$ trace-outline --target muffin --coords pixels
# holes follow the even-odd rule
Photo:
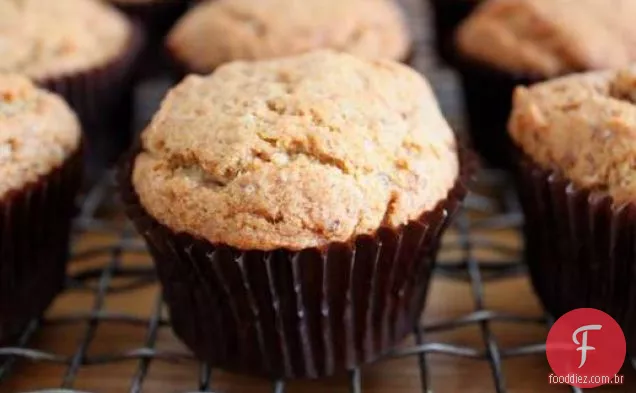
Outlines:
[[[0,280],[0,345],[10,342],[29,319],[40,316],[63,285],[68,251],[71,217],[74,212],[74,200],[79,187],[82,172],[80,148],[81,132],[78,121],[72,111],[60,97],[37,88],[27,79],[21,76],[0,73],[0,174]]]
[[[392,0],[251,0],[217,0],[199,3],[179,21],[169,34],[166,45],[180,72],[208,73],[224,63],[236,60],[260,60],[293,55],[317,49],[333,49],[352,53],[363,57],[407,61],[410,54],[411,39],[405,20],[398,5]]]
[[[146,34],[146,43],[142,59],[138,65],[139,69],[138,77],[142,79],[161,76],[169,71],[169,62],[165,55],[164,45],[163,45],[165,37],[172,26],[188,8],[190,3],[197,0],[108,0],[115,6],[134,20],[141,22]]]
[[[636,257],[635,237],[636,229],[636,144],[634,140],[636,129],[636,67],[619,70],[574,75],[516,90],[509,129],[517,150],[519,192],[526,219],[525,227],[526,257],[534,287],[545,307],[556,318],[576,308],[596,308],[608,313],[621,325],[626,336],[628,353],[636,354],[636,316],[634,312]]]
[[[609,2],[605,0],[578,0],[574,6],[571,0],[488,0],[460,26],[457,38],[459,63],[458,67],[464,88],[469,124],[475,146],[494,164],[505,166],[509,163],[510,142],[504,129],[509,115],[513,89],[517,85],[524,85],[575,72],[616,68],[628,65],[636,59],[636,46],[632,45],[636,37],[636,26],[631,17],[636,11],[636,0],[621,0]]]
[[[459,25],[483,0],[429,0],[431,10],[434,24],[436,49],[439,56],[447,62],[452,64],[454,55],[454,38],[456,30]]]
[[[121,169],[122,192],[128,214],[146,241],[157,266],[175,332],[200,358],[219,368],[275,378],[316,377],[333,374],[377,358],[413,330],[422,310],[440,238],[464,194],[456,143],[427,83],[411,68],[386,60],[364,60],[345,53],[318,51],[292,57],[251,62],[231,62],[205,77],[190,75],[169,93],[141,139],[141,147]]]
[[[18,1],[0,1],[0,72],[20,73],[27,76],[40,85],[63,96],[77,113],[87,135],[88,160],[92,168],[100,168],[112,162],[126,147],[130,139],[130,128],[132,89],[130,78],[134,61],[139,51],[142,38],[138,28],[131,24],[124,15],[98,0],[22,0]]]

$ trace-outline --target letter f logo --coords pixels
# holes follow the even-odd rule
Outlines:
[[[602,325],[587,325],[581,327],[573,332],[572,339],[575,344],[580,345],[577,349],[577,351],[581,351],[581,362],[578,368],[582,368],[585,364],[587,359],[587,352],[597,349],[588,345],[588,331],[593,330],[597,330],[597,331],[602,329]],[[582,331],[582,339],[580,343],[577,338],[577,337]]]

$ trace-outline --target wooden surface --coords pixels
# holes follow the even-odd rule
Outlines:
[[[439,393],[489,393],[495,391],[490,367],[487,361],[433,354],[426,357],[431,379],[430,390]],[[417,357],[412,357],[387,361],[364,367],[362,371],[363,392],[371,393],[387,392],[404,393],[422,392]],[[435,277],[422,323],[428,324],[460,318],[469,314],[476,308],[470,283],[439,277]],[[486,283],[484,293],[485,309],[526,317],[540,317],[542,313],[525,275]],[[507,391],[512,393],[569,392],[568,387],[548,385],[549,366],[542,354],[502,360]],[[146,347],[148,329],[146,325],[113,322],[99,322],[85,356],[92,359]],[[71,387],[78,390],[94,392],[128,392],[140,364],[138,359],[81,367]],[[164,393],[189,392],[198,390],[199,364],[190,360],[175,362],[155,360],[150,363],[143,387],[143,392]],[[59,388],[69,365],[41,362],[33,363],[21,362],[15,366],[11,377],[0,385],[0,393]],[[34,349],[69,357],[75,354],[91,325],[87,320],[72,323],[44,325],[29,345]],[[149,318],[156,303],[158,286],[150,285],[140,289],[106,296],[102,311]],[[500,349],[544,343],[547,330],[542,324],[494,322],[489,324]],[[60,296],[47,314],[47,319],[59,321],[68,316],[91,312],[95,306],[96,297],[94,293],[82,290],[71,290]],[[228,374],[214,370],[212,386],[215,392],[234,393],[272,392],[272,385],[267,381]],[[425,337],[426,342],[440,342],[485,350],[479,324],[473,324],[462,328],[430,334]],[[346,377],[340,377],[321,381],[289,382],[287,392],[348,392]],[[473,238],[490,239],[507,246],[520,247],[519,235],[513,230],[473,231]],[[156,350],[187,354],[187,350],[174,337],[169,327],[161,327],[158,332]],[[75,252],[113,244],[118,240],[115,236],[89,234],[78,239]],[[112,257],[108,252],[72,264],[71,271],[76,272],[108,265]],[[423,10],[421,0],[404,0],[416,30],[425,28],[426,19],[419,19]],[[636,392],[636,375],[627,367],[624,371],[627,385],[595,390],[599,392]],[[130,251],[123,256],[124,266],[150,266],[148,255]],[[480,248],[476,257],[492,260],[510,260],[511,255],[491,248]],[[456,106],[457,97],[443,93],[440,97],[445,107]],[[419,54],[417,61],[422,68],[435,61],[425,52]],[[447,78],[447,71],[425,71],[432,79]],[[457,244],[457,238],[451,233],[445,244]],[[443,260],[456,257],[447,248]],[[110,283],[115,286],[125,284],[124,278]],[[436,83],[437,90],[446,88],[446,82]],[[413,344],[412,337],[404,345]]]

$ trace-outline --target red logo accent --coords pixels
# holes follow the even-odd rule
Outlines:
[[[592,388],[604,385],[607,381],[614,377],[620,370],[625,360],[626,352],[626,343],[623,331],[616,321],[609,315],[599,310],[587,308],[571,311],[559,318],[549,332],[546,345],[547,359],[556,376],[566,378],[568,384],[581,388]]]

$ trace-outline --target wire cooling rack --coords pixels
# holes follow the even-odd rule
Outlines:
[[[160,329],[168,329],[169,322],[162,311],[160,294],[156,299],[150,317],[145,319],[135,315],[109,313],[103,309],[109,296],[125,293],[133,297],[137,290],[155,284],[155,273],[151,266],[139,267],[125,267],[124,254],[146,255],[143,243],[134,234],[132,227],[124,221],[112,218],[112,212],[117,209],[112,178],[108,176],[87,194],[74,229],[76,240],[93,235],[107,236],[115,240],[107,244],[83,249],[74,253],[72,264],[79,265],[88,260],[99,259],[105,262],[97,267],[81,268],[68,276],[66,291],[86,291],[94,294],[94,303],[90,311],[32,322],[24,332],[18,346],[13,348],[0,348],[0,381],[9,378],[17,360],[57,363],[66,368],[58,386],[52,388],[72,389],[77,375],[83,367],[130,360],[138,361],[135,373],[130,383],[130,392],[141,392],[151,362],[196,362],[187,352],[162,351],[155,348]],[[483,304],[483,291],[488,282],[524,274],[524,267],[516,260],[492,264],[474,257],[473,248],[489,248],[499,253],[517,256],[520,250],[470,234],[476,230],[496,230],[518,226],[521,218],[515,207],[515,201],[508,196],[503,197],[504,212],[492,214],[499,209],[500,201],[473,194],[468,198],[466,210],[458,216],[451,241],[445,242],[445,252],[460,251],[460,259],[441,260],[435,276],[465,282],[473,289],[474,311],[454,320],[415,327],[416,345],[397,350],[387,355],[385,359],[415,356],[419,357],[422,391],[428,393],[431,377],[427,367],[427,354],[438,353],[489,362],[497,392],[505,392],[506,388],[502,370],[504,358],[540,353],[544,350],[542,344],[503,349],[499,347],[489,327],[491,321],[502,321],[539,324],[545,323],[544,318],[527,318],[488,311]],[[98,356],[89,356],[88,351],[99,325],[108,322],[146,326],[146,338],[139,348]],[[28,344],[39,326],[68,325],[84,321],[85,326],[73,353],[63,355],[31,348]],[[479,325],[486,346],[485,350],[439,342],[425,341],[426,334],[436,331],[453,329],[471,324]],[[213,392],[213,375],[211,369],[201,364],[198,391]],[[349,390],[356,393],[361,391],[361,370],[351,370],[349,381]],[[285,392],[285,381],[274,381],[271,390],[275,392]],[[100,217],[100,210],[109,212],[108,218]],[[480,219],[472,219],[474,213],[485,215]],[[487,182],[498,182],[498,178],[492,176]]]
[[[26,385],[28,389],[61,389],[68,392],[77,392],[80,375],[93,367],[126,364],[131,373],[124,389],[100,386],[100,391],[156,391],[158,384],[147,385],[152,382],[151,368],[159,364],[180,365],[197,369],[198,376],[187,381],[188,391],[216,392],[219,372],[199,363],[181,346],[159,347],[171,330],[157,285],[156,277],[143,243],[123,217],[115,195],[114,182],[110,173],[87,192],[74,227],[74,250],[65,291],[53,308],[61,311],[41,320],[33,320],[25,329],[16,347],[0,348],[0,393],[24,390],[12,382],[18,379],[25,381],[41,378],[45,386]],[[460,315],[414,326],[412,341],[378,360],[380,366],[396,359],[415,359],[421,393],[436,391],[440,377],[434,367],[437,355],[468,360],[461,367],[486,367],[490,382],[489,387],[463,388],[468,392],[512,392],[506,377],[505,367],[517,358],[542,357],[545,350],[544,340],[514,345],[501,345],[493,325],[504,323],[513,325],[521,332],[550,324],[539,310],[535,316],[498,311],[488,307],[485,299],[487,290],[501,282],[526,276],[526,270],[520,261],[521,249],[518,233],[522,220],[516,200],[505,176],[497,173],[482,172],[474,192],[468,196],[466,205],[444,240],[439,262],[433,281],[457,283],[470,291],[470,305]],[[437,66],[435,59],[428,50],[431,46],[423,27],[426,23],[422,0],[404,0],[418,41],[415,65],[429,77],[445,111],[455,126],[459,126],[459,101],[452,73]],[[103,337],[103,329],[114,325],[131,327],[144,332],[144,336],[125,340],[135,342],[123,349]],[[166,85],[152,83],[139,89],[141,123],[145,123]],[[467,328],[476,328],[479,345],[436,339],[438,333]],[[363,389],[362,378],[367,368],[351,370],[338,389],[354,393],[379,390]],[[108,302],[139,303],[143,297],[149,309],[142,313],[111,311]],[[259,391],[283,392],[296,390],[285,381],[258,381]],[[68,346],[41,345],[41,338],[55,329],[69,332],[60,335]],[[120,375],[123,368],[103,376],[101,380],[128,378]],[[54,364],[59,372],[53,376],[38,367]],[[76,294],[82,295],[82,307],[69,308]],[[517,241],[504,240],[499,235],[504,232],[512,235]],[[313,391],[336,391],[333,385]],[[540,391],[548,391],[547,376]],[[97,344],[103,349],[96,353],[90,349]],[[527,388],[522,392],[535,392],[534,388]]]
[[[93,304],[89,310],[31,322],[24,332],[18,345],[12,348],[0,348],[0,384],[19,372],[18,362],[51,363],[63,366],[64,371],[56,385],[46,387],[72,390],[77,376],[83,368],[133,360],[137,362],[128,391],[141,392],[152,362],[177,363],[187,362],[200,369],[198,381],[192,381],[193,391],[214,392],[214,373],[204,364],[199,365],[186,350],[160,350],[156,348],[159,332],[169,328],[169,321],[163,312],[161,295],[156,296],[149,317],[106,311],[104,305],[111,296],[126,295],[133,299],[138,291],[157,284],[155,274],[150,264],[136,268],[125,263],[126,256],[135,255],[148,259],[144,246],[126,221],[113,216],[118,209],[112,176],[107,176],[87,194],[74,227],[76,243],[87,237],[101,236],[112,239],[105,243],[75,250],[71,264],[76,267],[68,277],[66,292],[87,292],[93,295]],[[488,233],[519,228],[522,219],[507,181],[499,174],[483,173],[480,178],[482,187],[504,190],[496,196],[486,196],[474,193],[469,196],[464,211],[460,213],[444,243],[439,265],[436,270],[434,280],[449,280],[465,283],[472,293],[473,310],[457,318],[414,327],[415,344],[397,349],[378,361],[415,356],[418,360],[422,392],[431,392],[435,376],[430,371],[427,359],[432,353],[469,359],[488,364],[496,392],[508,392],[504,370],[506,359],[543,354],[545,348],[542,342],[505,348],[499,345],[491,328],[493,322],[504,322],[525,325],[541,325],[549,322],[544,318],[521,316],[488,310],[484,304],[484,289],[491,283],[524,275],[526,268],[519,262],[520,248],[492,238]],[[96,329],[108,322],[145,328],[145,338],[138,347],[123,351],[90,356],[89,348],[96,339]],[[29,345],[38,328],[62,327],[81,323],[83,327],[76,339],[77,343],[72,353],[63,354],[40,350]],[[461,328],[469,325],[478,326],[484,348],[427,340],[427,336],[433,333]],[[360,368],[350,371],[348,379],[348,392],[363,393]],[[286,392],[286,381],[272,381],[270,391],[279,393]],[[478,254],[486,251],[499,255],[498,261],[477,258]],[[81,265],[97,259],[101,261],[96,267],[85,267]]]

